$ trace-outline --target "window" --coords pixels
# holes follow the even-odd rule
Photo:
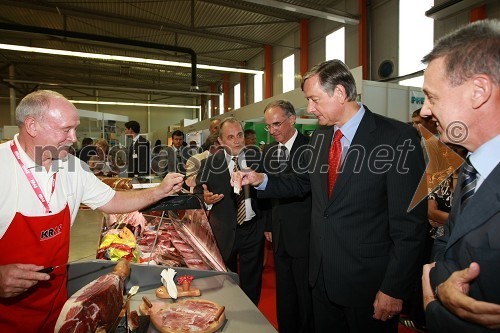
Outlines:
[[[325,37],[325,60],[338,59],[345,63],[345,28],[343,27],[331,33]]]
[[[261,101],[262,101],[263,97],[263,75],[262,73],[260,74],[255,74],[254,77],[254,103]]]
[[[283,93],[294,89],[295,87],[295,73],[294,54],[293,54],[283,59],[282,65],[283,73],[282,79],[283,77]]]
[[[407,75],[424,69],[425,65],[421,63],[421,59],[433,48],[434,20],[425,16],[425,11],[434,6],[434,0],[422,0],[418,1],[410,0],[400,0],[399,17],[399,76]],[[398,83],[402,85],[422,87],[423,83],[423,75],[418,77],[401,81]],[[416,33],[416,27],[418,27],[418,33]]]
[[[240,91],[240,83],[239,83],[234,86],[234,104],[233,102],[234,108],[235,110],[240,108],[241,107],[241,103],[240,96],[241,96]]]
[[[210,97],[209,96],[207,103],[207,117],[209,120],[212,116],[212,105],[211,101],[212,102]]]

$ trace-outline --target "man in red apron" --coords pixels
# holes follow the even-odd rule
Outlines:
[[[135,192],[115,192],[97,178],[74,157],[68,154],[69,148],[76,140],[76,128],[80,122],[76,108],[60,94],[50,91],[37,91],[26,96],[19,104],[16,111],[16,119],[20,130],[13,140],[0,145],[0,164],[2,168],[0,179],[3,189],[0,200],[0,332],[53,332],[56,321],[63,305],[67,299],[67,267],[62,266],[49,273],[38,272],[41,268],[62,265],[68,262],[69,252],[70,228],[81,202],[107,213],[120,213],[134,211],[151,204],[172,193],[180,190],[184,178],[178,174],[169,174],[159,187]]]

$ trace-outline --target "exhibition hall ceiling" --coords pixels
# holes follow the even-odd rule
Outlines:
[[[334,0],[301,1],[297,0],[244,0],[169,0],[165,1],[155,0],[71,0],[66,1],[44,0],[22,0],[18,1],[0,0],[0,66],[1,80],[0,97],[5,98],[9,93],[9,87],[15,89],[17,95],[23,95],[35,89],[64,87],[65,91],[72,91],[76,97],[82,96],[95,97],[96,91],[120,95],[136,92],[151,92],[158,96],[189,95],[197,85],[200,92],[210,92],[210,85],[220,85],[224,75],[232,72],[197,68],[194,74],[190,65],[196,56],[196,64],[263,70],[249,67],[248,60],[263,52],[264,46],[283,47],[280,43],[284,36],[299,29],[300,20],[318,17],[323,19],[346,20],[346,24],[356,24],[357,16],[333,9],[344,1]],[[85,58],[12,50],[7,50],[6,44],[40,49],[61,50],[94,54],[102,54],[188,63],[190,67],[183,67],[137,62]]]

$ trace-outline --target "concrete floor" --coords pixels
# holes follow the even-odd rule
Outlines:
[[[85,210],[79,210],[75,221],[72,227],[71,232],[69,262],[80,261],[87,261],[95,258],[96,252],[99,244],[98,244],[100,237],[101,226],[103,218],[103,214],[99,211]]]

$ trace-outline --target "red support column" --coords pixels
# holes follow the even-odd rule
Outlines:
[[[229,108],[229,92],[230,94],[229,87],[229,76],[228,74],[224,74],[223,84],[224,100],[224,110],[221,110],[221,114],[224,113],[228,112]]]
[[[309,43],[308,26],[309,20],[305,19],[304,19],[300,21],[300,75],[303,76],[308,70],[308,66],[309,58],[308,60],[309,48],[308,50]]]
[[[368,79],[368,72],[369,68],[368,57],[368,43],[367,38],[368,40],[367,31],[367,9],[366,0],[358,0],[359,12],[360,20],[359,18],[358,32],[359,36],[358,41],[359,41],[358,50],[358,61],[362,68],[362,79]]]
[[[483,5],[472,9],[470,12],[469,18],[470,22],[473,22],[481,20],[486,19],[486,5]]]
[[[264,48],[264,99],[266,99],[272,97],[272,77],[273,73],[272,66],[272,46],[270,45],[265,45]]]

